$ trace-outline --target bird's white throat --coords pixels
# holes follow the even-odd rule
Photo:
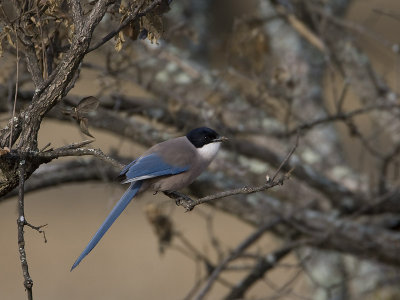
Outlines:
[[[209,161],[213,160],[217,153],[220,147],[221,143],[219,142],[214,142],[216,143],[211,143],[207,144],[200,148],[197,148],[197,150],[199,154],[204,160]]]

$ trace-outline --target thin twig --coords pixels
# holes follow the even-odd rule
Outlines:
[[[29,227],[34,230],[35,230],[39,233],[43,234],[44,242],[47,243],[47,240],[46,235],[44,230],[41,229],[45,227],[49,224],[39,225],[41,226],[35,226],[26,221],[25,225]]]
[[[18,230],[18,245],[22,270],[24,278],[24,286],[27,292],[28,300],[32,300],[32,291],[33,281],[29,274],[28,266],[25,249],[24,230],[24,226],[27,224],[24,213],[24,191],[25,169],[25,159],[21,158],[19,165],[19,190],[18,209],[19,215],[17,220]]]
[[[122,169],[124,165],[120,163],[114,159],[105,154],[99,149],[83,148],[78,148],[84,145],[89,143],[93,141],[82,141],[84,142],[69,145],[58,148],[53,150],[49,150],[44,152],[40,152],[28,153],[37,158],[40,158],[46,160],[51,160],[56,159],[60,157],[71,156],[79,156],[92,155],[112,165],[117,168]]]
[[[277,176],[283,167],[289,160],[290,158],[293,154],[297,148],[298,147],[299,139],[299,133],[296,138],[296,140],[295,144],[285,158],[281,163],[278,168],[277,170],[270,181],[273,182],[274,182]]]

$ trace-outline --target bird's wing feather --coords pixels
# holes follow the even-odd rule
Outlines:
[[[153,153],[146,156],[140,158],[130,164],[122,171],[120,175],[125,175],[126,179],[122,182],[125,183],[132,182],[151,178],[168,175],[173,175],[181,173],[187,171],[189,168],[189,166],[174,166],[164,162],[162,158],[156,153]]]
[[[129,169],[129,168],[137,162],[137,160],[135,160],[131,162],[122,169],[119,175],[120,176],[124,175]]]
[[[71,268],[71,272],[79,264],[84,257],[88,255],[93,248],[94,248],[110,227],[126,207],[137,193],[142,185],[141,181],[132,183],[130,186],[109,214],[103,223],[90,241],[86,247],[77,259]]]

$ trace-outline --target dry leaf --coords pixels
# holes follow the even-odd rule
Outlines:
[[[94,96],[90,96],[82,99],[76,107],[76,110],[81,114],[90,113],[88,112],[94,111],[98,108],[99,104],[99,100],[95,97]]]
[[[123,30],[124,34],[128,36],[129,38],[133,40],[137,40],[140,32],[140,26],[139,21],[140,20],[136,19],[128,24],[130,25],[128,26],[126,26]]]
[[[0,148],[0,156],[4,155],[8,153],[10,153],[10,149],[7,147],[3,147],[5,148]]]
[[[118,52],[122,49],[123,43],[125,42],[124,35],[122,31],[121,30],[116,38],[115,50]]]
[[[153,43],[157,43],[160,38],[161,38],[164,31],[162,16],[164,13],[168,12],[170,8],[169,6],[172,1],[170,0],[164,0],[158,5],[153,9],[153,11],[148,13],[144,16],[139,19],[132,22],[122,31],[133,40],[142,39],[149,39]],[[120,5],[120,12],[124,13],[121,22],[125,17],[128,12],[126,11],[125,6]],[[152,1],[144,1],[143,5],[150,5]],[[116,48],[118,52],[117,46],[120,47],[122,46],[117,42]]]
[[[162,17],[158,15],[151,13],[150,13],[145,16],[141,18],[141,24],[142,24],[141,28],[146,30],[148,32],[147,36],[149,40],[153,43],[157,43],[157,41],[161,38],[163,31],[163,26]]]
[[[80,128],[82,133],[86,134],[86,135],[91,137],[94,138],[94,136],[90,134],[90,132],[88,130],[88,119],[86,118],[81,118],[80,121]]]
[[[6,35],[8,42],[13,48],[16,48],[15,44],[12,38],[11,37],[10,32],[7,32]]]
[[[70,116],[77,121],[79,125],[82,132],[87,135],[94,138],[94,136],[90,134],[89,130],[88,129],[88,124],[89,122],[87,117],[90,113],[95,111],[98,107],[99,103],[99,101],[96,97],[90,96],[82,99],[81,100],[76,107],[73,107],[69,109],[65,109],[64,108],[63,113]]]

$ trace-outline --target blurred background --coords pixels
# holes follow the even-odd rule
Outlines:
[[[266,191],[216,200],[187,212],[166,195],[146,193],[131,203],[90,255],[71,273],[70,267],[126,188],[114,180],[119,170],[95,157],[66,157],[41,165],[26,182],[25,211],[27,220],[35,226],[44,225],[45,236],[25,227],[26,250],[30,274],[34,282],[33,294],[36,299],[203,299],[300,299],[399,299],[400,235],[399,170],[400,136],[399,93],[400,75],[399,44],[400,4],[397,0],[319,0],[183,1],[164,1],[148,14],[129,24],[111,40],[85,56],[65,98],[46,115],[39,132],[38,149],[50,144],[52,149],[95,137],[89,148],[97,148],[122,163],[128,163],[150,146],[165,139],[183,135],[194,127],[207,126],[230,138],[206,173],[184,192],[195,198],[234,188],[261,186],[273,175],[298,140],[298,146],[277,177],[284,184]],[[45,78],[53,72],[64,57],[73,36],[69,4],[65,1],[29,1],[38,10],[28,18],[33,25],[26,30],[34,43],[36,56]],[[17,242],[17,199],[15,190],[0,197],[0,299],[25,299]],[[6,24],[15,12],[10,4],[2,2],[0,95],[1,127],[5,127],[12,114],[16,77],[16,43]],[[139,2],[144,7],[153,1],[116,1],[94,32],[92,46],[108,33],[119,26]],[[30,103],[34,93],[31,76],[22,57],[19,63],[17,113]],[[64,113],[79,108],[79,101],[88,96],[96,97],[100,104],[98,108],[82,112],[88,123]],[[81,1],[84,13],[93,9],[93,1]],[[253,242],[240,251],[243,242],[253,238]]]

